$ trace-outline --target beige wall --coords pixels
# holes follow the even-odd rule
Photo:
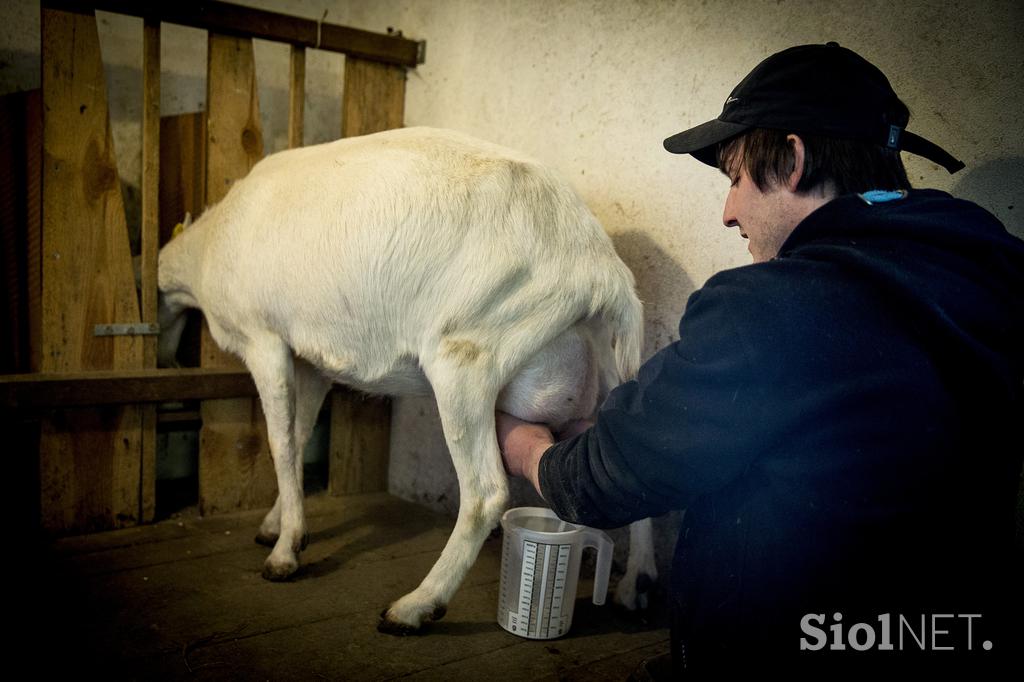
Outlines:
[[[670,155],[660,146],[663,137],[716,116],[731,88],[762,58],[794,44],[835,40],[859,52],[882,69],[913,112],[910,129],[931,138],[968,164],[956,177],[922,158],[905,155],[912,182],[976,200],[997,214],[1016,234],[1024,236],[1021,201],[1024,184],[1024,151],[1019,118],[1024,109],[1021,3],[853,2],[554,2],[520,0],[504,2],[352,2],[348,22],[376,31],[399,26],[409,37],[427,39],[427,61],[408,77],[406,124],[453,127],[526,151],[559,169],[581,192],[636,275],[646,310],[647,355],[676,338],[678,321],[690,293],[716,271],[749,262],[743,239],[720,224],[727,184],[719,173],[689,158]],[[457,496],[430,401],[402,401],[395,410],[392,485],[398,494],[432,503],[451,508]],[[444,467],[445,477],[428,487],[432,469]]]
[[[916,186],[936,187],[979,202],[1000,217],[1017,235],[1024,236],[1021,195],[1024,184],[1024,143],[1021,138],[1024,11],[1020,2],[754,1],[630,2],[626,1],[470,0],[249,0],[247,4],[317,19],[328,8],[328,21],[384,32],[389,26],[401,29],[407,37],[427,40],[426,63],[408,75],[406,124],[451,127],[525,151],[559,169],[581,192],[636,275],[646,308],[647,354],[675,339],[678,320],[689,294],[716,271],[748,262],[744,241],[719,223],[728,183],[714,170],[662,151],[663,137],[716,116],[730,89],[763,57],[795,44],[834,40],[861,53],[886,73],[913,113],[910,129],[931,138],[967,163],[967,169],[952,177],[927,160],[905,157]],[[399,401],[393,426],[392,488],[397,494],[453,511],[458,493],[431,401]],[[140,21],[102,14],[102,35],[123,176],[129,186],[138,184]],[[38,3],[6,0],[0,25],[0,93],[38,86]],[[205,40],[201,31],[171,27],[164,33],[164,112],[194,111],[204,105]],[[337,135],[342,57],[311,53],[307,105],[307,144]],[[256,51],[268,151],[283,148],[285,139],[287,48],[260,42]]]

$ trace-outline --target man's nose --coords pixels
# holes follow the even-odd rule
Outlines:
[[[725,203],[723,215],[723,224],[727,227],[734,227],[738,225],[738,223],[733,206],[733,192],[730,188],[730,190]]]

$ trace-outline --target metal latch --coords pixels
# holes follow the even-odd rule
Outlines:
[[[140,335],[158,335],[160,330],[158,323],[133,323],[131,324],[99,324],[94,326],[94,336],[117,336]]]

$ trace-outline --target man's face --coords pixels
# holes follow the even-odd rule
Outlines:
[[[732,164],[728,174],[732,184],[724,207],[723,222],[726,227],[739,227],[741,237],[749,240],[748,249],[755,263],[766,262],[775,257],[799,220],[794,214],[793,195],[785,187],[774,186],[763,193],[752,180],[743,164]]]

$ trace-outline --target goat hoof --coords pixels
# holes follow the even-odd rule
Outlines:
[[[277,582],[287,581],[298,569],[297,563],[287,563],[283,565],[273,565],[269,561],[264,564],[262,572],[262,577],[268,581]]]
[[[625,578],[620,582],[616,590],[614,600],[615,605],[629,612],[646,611],[650,602],[650,596],[657,587],[657,580],[647,573],[639,573],[632,584]]]
[[[406,636],[420,634],[420,627],[400,622],[389,615],[389,609],[385,608],[381,613],[377,626],[377,630],[382,633],[397,636]]]
[[[280,535],[261,532],[255,536],[255,542],[260,545],[267,547],[274,547]]]
[[[433,610],[423,618],[423,622],[419,625],[408,624],[398,620],[395,616],[391,614],[391,608],[386,608],[381,613],[377,628],[382,633],[400,636],[406,636],[421,633],[426,622],[431,622],[440,620],[446,615],[447,609],[442,603],[434,606]]]

